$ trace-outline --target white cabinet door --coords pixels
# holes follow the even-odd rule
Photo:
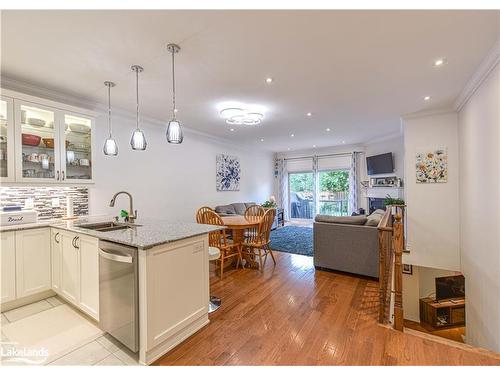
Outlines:
[[[60,126],[61,152],[61,181],[71,183],[91,183],[93,176],[92,170],[93,158],[94,128],[94,120],[90,117],[65,111],[63,115],[64,126]]]
[[[16,289],[17,299],[26,296],[51,289],[50,232],[49,228],[39,228],[41,229],[21,230],[16,232]]]
[[[79,247],[80,263],[80,296],[79,307],[85,312],[97,320],[99,320],[99,266],[98,241],[96,238],[85,236],[81,236],[77,241],[77,246]]]
[[[76,244],[77,236],[75,233],[60,231],[61,261],[60,284],[60,294],[73,304],[78,305],[79,297],[79,281],[80,275],[79,254],[78,249]]]
[[[60,293],[61,269],[61,264],[62,260],[61,255],[61,234],[59,230],[55,229],[51,229],[51,270],[52,288],[55,292]]]
[[[0,248],[1,252],[0,257],[1,285],[1,290],[0,303],[4,303],[16,299],[16,267],[15,260],[16,262],[15,231],[5,232],[0,234]]]
[[[15,117],[15,142],[16,164],[16,181],[21,182],[31,182],[52,183],[61,181],[60,162],[60,144],[59,129],[62,113],[54,108],[14,99]]]
[[[145,269],[141,267],[139,277],[145,281],[146,294],[139,297],[142,303],[140,309],[141,321],[146,323],[147,328],[142,324],[141,329],[146,328],[147,334],[147,350],[151,349],[174,336],[198,319],[207,316],[208,310],[209,289],[208,282],[209,278],[208,271],[208,236],[204,235],[159,246],[148,250],[146,256],[146,265]]]
[[[2,96],[0,100],[0,176],[2,182],[10,182],[15,181],[15,158],[14,145],[15,141],[14,130],[14,115],[13,99],[11,98]]]

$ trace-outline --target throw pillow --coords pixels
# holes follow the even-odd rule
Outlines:
[[[382,218],[385,212],[386,211],[381,210],[377,210],[375,211],[367,217],[367,221],[366,221],[365,225],[370,226],[378,226],[378,225]]]

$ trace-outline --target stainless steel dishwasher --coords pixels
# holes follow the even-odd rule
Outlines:
[[[139,351],[138,290],[138,265],[137,248],[127,246],[101,240],[99,243],[99,305],[100,310],[99,325],[101,329],[107,332],[134,352]]]

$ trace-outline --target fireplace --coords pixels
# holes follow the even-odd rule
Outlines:
[[[369,214],[373,213],[376,209],[381,209],[385,210],[386,207],[384,203],[385,198],[373,198],[369,197],[368,200],[369,210]]]

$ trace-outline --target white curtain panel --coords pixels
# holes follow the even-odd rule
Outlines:
[[[289,219],[289,215],[288,192],[288,178],[287,161],[284,158],[278,159],[278,169],[279,191],[279,207],[284,208],[284,219],[287,220]]]
[[[348,210],[348,214],[358,211],[358,172],[357,168],[358,162],[358,153],[353,151],[351,158],[349,177],[349,193]]]

